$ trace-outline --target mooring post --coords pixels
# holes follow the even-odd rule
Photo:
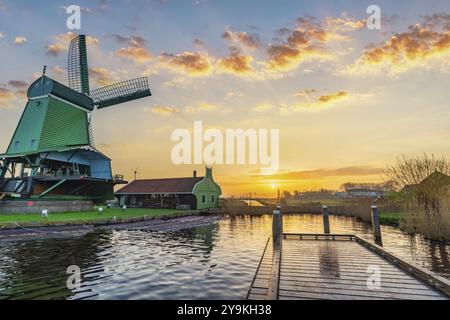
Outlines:
[[[278,300],[279,281],[280,267],[281,261],[282,239],[283,226],[282,223],[282,215],[281,206],[277,206],[273,213],[273,233],[273,256],[269,282],[267,291],[267,295],[266,299],[271,300]]]
[[[272,225],[273,237],[274,242],[278,242],[278,240],[281,240],[282,230],[282,218],[281,207],[279,206],[277,206],[276,210],[273,211],[273,221]]]
[[[326,234],[330,234],[329,214],[329,212],[328,207],[324,205],[325,206],[322,206],[323,223],[324,229],[324,233]]]
[[[381,228],[380,224],[379,217],[378,209],[376,205],[372,205],[371,208],[371,214],[374,237],[374,240],[377,245],[382,246],[382,241]]]

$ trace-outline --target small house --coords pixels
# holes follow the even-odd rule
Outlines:
[[[135,180],[119,190],[115,193],[118,198],[121,206],[125,205],[129,207],[152,208],[200,209],[217,208],[219,205],[219,198],[221,194],[221,188],[214,180],[212,174],[212,168],[206,167],[205,177],[197,177],[196,170],[191,177],[154,179],[143,179]]]
[[[347,194],[349,198],[373,198],[382,197],[384,196],[384,192],[380,190],[371,189],[365,188],[346,188],[346,194]]]

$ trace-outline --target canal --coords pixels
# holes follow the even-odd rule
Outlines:
[[[104,230],[92,232],[79,237],[9,242],[0,242],[0,299],[241,299],[245,298],[268,237],[271,233],[271,216],[238,216],[227,218],[209,225],[173,232],[157,232],[121,230],[117,231]],[[418,236],[408,236],[395,227],[382,226],[383,244],[386,249],[418,265],[429,269],[450,279],[450,246],[430,242]],[[318,215],[284,215],[284,232],[322,232],[322,217]],[[350,217],[330,216],[331,233],[353,233],[372,241],[371,226]],[[82,280],[80,288],[69,290],[66,284],[68,276],[65,271],[70,264],[80,266]]]

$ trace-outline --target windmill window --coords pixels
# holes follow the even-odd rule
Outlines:
[[[30,143],[30,147],[34,147],[36,143],[36,139],[32,139]]]
[[[20,145],[20,141],[15,141],[14,145],[14,149],[18,149]]]
[[[206,195],[202,195],[202,203],[206,203]]]
[[[214,203],[215,201],[215,197],[213,194],[211,197],[211,202]]]

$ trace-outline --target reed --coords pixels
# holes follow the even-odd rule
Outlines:
[[[416,195],[408,204],[408,209],[400,223],[400,227],[407,232],[413,234],[420,234],[429,239],[439,241],[446,241],[450,240],[450,193],[446,192],[440,192],[439,194],[435,194],[433,201],[433,205],[431,208],[429,203],[423,200],[423,195]]]

